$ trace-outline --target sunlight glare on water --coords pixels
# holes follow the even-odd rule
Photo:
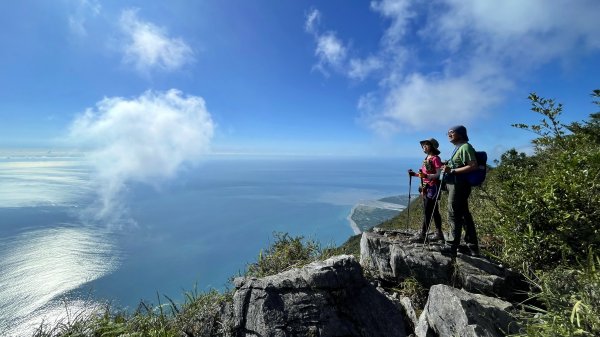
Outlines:
[[[62,227],[31,231],[0,239],[0,271],[0,333],[4,336],[25,336],[43,321],[57,320],[66,314],[61,298],[64,294],[114,271],[118,267],[119,259],[110,238],[110,234],[94,228],[64,226]]]
[[[54,206],[75,206],[91,192],[91,187],[89,177],[89,169],[79,157],[47,158],[23,157],[19,158],[6,157],[0,159],[0,207],[32,207],[45,205]]]

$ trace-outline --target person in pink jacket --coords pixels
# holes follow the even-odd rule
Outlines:
[[[436,199],[440,195],[439,190],[441,186],[440,175],[442,170],[443,164],[439,156],[439,144],[436,139],[432,138],[420,142],[423,152],[427,154],[418,173],[409,169],[409,175],[421,178],[421,184],[419,189],[423,200],[423,206],[424,216],[421,230],[410,240],[413,242],[425,242],[426,235],[430,228],[432,217],[435,224],[436,232],[429,239],[433,241],[444,240],[443,232],[441,227],[442,223],[441,216],[439,210],[439,204]]]

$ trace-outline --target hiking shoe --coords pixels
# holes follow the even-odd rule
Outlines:
[[[444,241],[444,238],[443,233],[437,233],[429,237],[429,240],[434,241]]]
[[[415,235],[409,239],[409,242],[412,243],[423,243],[425,240],[425,236],[421,234],[417,234]]]
[[[479,247],[476,245],[467,245],[468,249],[468,255],[472,257],[479,257],[480,255]]]
[[[458,244],[455,240],[446,240],[445,243],[446,246],[452,246],[454,245],[459,246],[459,242]]]
[[[442,255],[454,258],[457,256],[457,250],[450,246],[446,245],[442,247],[441,246],[440,252]]]

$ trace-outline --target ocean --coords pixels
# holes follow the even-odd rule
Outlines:
[[[82,156],[9,156],[0,158],[0,310],[0,336],[26,336],[43,321],[49,324],[93,303],[109,303],[118,308],[134,310],[141,300],[156,304],[158,296],[166,295],[178,302],[183,301],[185,291],[196,290],[226,289],[229,278],[243,271],[274,238],[273,233],[282,232],[317,240],[323,245],[338,245],[354,234],[348,218],[353,206],[385,197],[406,194],[408,188],[407,167],[418,164],[419,160],[346,158],[211,158],[170,178],[152,185],[130,182],[120,190],[118,217],[93,217],[97,197],[93,171]]]

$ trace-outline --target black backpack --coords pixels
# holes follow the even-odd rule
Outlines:
[[[484,151],[476,151],[477,170],[472,170],[474,171],[469,172],[465,175],[467,180],[471,186],[479,186],[485,181],[487,170],[487,153]]]

